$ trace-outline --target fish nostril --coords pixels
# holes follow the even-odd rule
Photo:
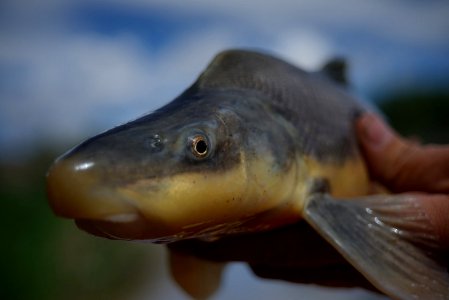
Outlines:
[[[161,136],[158,134],[154,134],[145,141],[145,147],[150,150],[151,153],[159,152],[163,150],[164,146]]]

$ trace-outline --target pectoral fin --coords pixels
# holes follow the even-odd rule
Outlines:
[[[206,299],[209,297],[219,288],[221,279],[222,271],[225,265],[224,263],[220,263],[204,260],[191,255],[182,253],[172,249],[169,249],[169,257],[171,273],[176,282],[191,296],[195,299]]]
[[[389,296],[396,299],[449,299],[449,276],[446,259],[443,255],[438,242],[438,238],[425,214],[420,208],[419,202],[413,196],[401,195],[390,195],[368,196],[360,199],[342,200],[337,200],[326,194],[316,194],[311,197],[305,208],[305,219],[323,236],[357,269],[375,286]]]

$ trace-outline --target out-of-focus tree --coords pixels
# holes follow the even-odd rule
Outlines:
[[[432,92],[424,91],[404,91],[406,92],[394,93],[380,100],[379,103],[380,108],[385,114],[393,128],[406,137],[419,139],[417,141],[428,143],[449,143],[449,92],[441,91]]]

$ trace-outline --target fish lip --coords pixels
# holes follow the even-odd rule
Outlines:
[[[137,213],[124,213],[120,214],[116,214],[107,216],[102,219],[102,220],[111,222],[116,223],[129,223],[135,221],[139,218],[139,214]]]
[[[74,221],[77,227],[81,230],[85,232],[99,237],[111,239],[118,239],[112,237],[108,234],[101,230],[96,226],[95,225],[96,220],[80,219],[74,219]]]
[[[120,215],[117,217],[114,215],[104,219],[74,219],[76,226],[83,231],[96,236],[109,239],[118,240],[131,240],[140,239],[140,233],[144,228],[141,224],[143,220],[138,216],[125,222],[123,217]],[[119,221],[116,220],[118,217]]]
[[[75,223],[80,230],[99,237],[113,240],[136,241],[149,242],[157,244],[166,244],[194,238],[200,238],[206,240],[212,240],[216,235],[208,232],[185,228],[175,228],[168,226],[160,226],[160,224],[153,224],[146,219],[142,214],[118,214],[99,219],[74,219]]]

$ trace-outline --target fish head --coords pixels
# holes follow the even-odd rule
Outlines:
[[[51,207],[57,215],[76,220],[77,225],[82,229],[96,235],[114,239],[141,240],[164,243],[195,237],[211,238],[215,236],[243,230],[243,224],[255,216],[276,207],[280,192],[272,193],[272,186],[286,182],[272,152],[272,145],[283,141],[268,141],[269,127],[260,129],[260,118],[254,115],[253,108],[241,109],[238,114],[234,107],[240,103],[243,107],[247,97],[238,93],[184,94],[160,110],[105,132],[85,141],[57,159],[51,167],[47,175],[47,189]],[[272,139],[280,138],[278,132]]]

